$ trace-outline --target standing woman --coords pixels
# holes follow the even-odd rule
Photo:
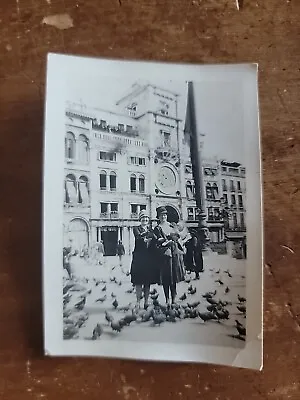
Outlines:
[[[150,285],[158,282],[158,274],[156,273],[157,269],[155,268],[152,247],[153,233],[149,226],[150,219],[148,214],[144,210],[140,212],[139,216],[140,226],[134,227],[133,231],[135,238],[135,247],[133,253],[131,268],[131,281],[136,287],[137,306],[140,307],[140,303],[142,298],[142,294],[144,291],[144,308],[147,309],[150,289]]]
[[[157,210],[158,225],[154,229],[157,253],[157,260],[160,270],[160,282],[163,286],[164,293],[167,305],[169,303],[170,295],[173,304],[176,298],[177,292],[176,287],[177,283],[184,280],[184,273],[185,275],[183,264],[181,261],[182,257],[180,253],[182,250],[179,246],[178,240],[179,236],[178,232],[167,220],[167,211],[165,207],[158,207]]]

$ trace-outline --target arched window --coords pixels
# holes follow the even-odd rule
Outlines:
[[[75,204],[78,202],[77,187],[76,177],[72,174],[70,174],[66,176],[66,177],[65,187],[66,203],[71,204]]]
[[[107,174],[105,170],[101,170],[103,171],[100,171],[100,190],[106,190],[107,188]]]
[[[219,197],[219,192],[217,183],[215,183],[213,184],[213,188],[212,190],[214,199],[218,199]]]
[[[145,191],[145,177],[144,175],[140,175],[139,178],[139,191],[140,193],[144,193]]]
[[[136,192],[137,188],[137,184],[136,180],[137,181],[135,173],[134,175],[133,173],[130,177],[130,191],[132,192]]]
[[[86,136],[81,134],[78,139],[78,158],[80,162],[84,164],[88,163],[89,159],[89,142]]]
[[[87,177],[85,176],[81,176],[79,179],[78,187],[79,189],[79,198],[78,202],[82,204],[88,204],[89,202],[89,182]]]
[[[206,196],[207,200],[211,200],[213,199],[213,195],[211,185],[212,184],[208,183],[206,185]]]
[[[115,172],[111,170],[109,178],[110,182],[110,191],[116,191],[116,177],[117,177]]]
[[[65,139],[65,157],[69,159],[75,159],[75,152],[76,142],[74,134],[71,132],[67,132]]]
[[[194,199],[194,187],[191,181],[188,180],[186,183],[186,193],[187,199]]]

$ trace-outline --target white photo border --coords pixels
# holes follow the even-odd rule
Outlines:
[[[262,370],[263,360],[263,238],[262,187],[258,98],[258,64],[197,65],[100,59],[48,53],[45,114],[44,159],[43,208],[43,298],[44,320],[44,351],[47,356],[99,356],[111,358],[180,362],[199,362],[234,366]],[[135,77],[157,79],[193,81],[199,83],[204,82],[231,81],[240,82],[243,87],[244,128],[246,180],[247,193],[246,200],[247,252],[246,269],[247,325],[247,334],[245,347],[240,349],[218,346],[181,344],[149,343],[149,347],[143,343],[124,341],[105,341],[63,340],[62,280],[63,276],[62,260],[63,228],[63,195],[64,151],[65,109],[67,90],[66,84],[69,73],[79,77],[83,69],[90,71],[98,71],[99,76],[118,78]]]

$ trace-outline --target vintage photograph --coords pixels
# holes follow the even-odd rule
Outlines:
[[[142,76],[131,77],[98,75],[89,77],[89,71],[83,71],[80,77],[70,75],[66,80],[65,99],[63,113],[64,123],[58,133],[64,157],[61,179],[56,185],[63,188],[61,207],[62,215],[60,227],[62,234],[61,253],[61,337],[64,342],[122,342],[150,346],[156,343],[166,346],[170,344],[211,346],[243,349],[247,341],[247,278],[248,202],[247,173],[244,122],[243,85],[233,81],[197,81]]]

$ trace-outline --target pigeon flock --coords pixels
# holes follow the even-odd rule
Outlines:
[[[102,337],[109,335],[117,336],[122,334],[128,327],[146,325],[150,328],[162,327],[168,324],[178,324],[184,321],[196,320],[203,324],[225,324],[228,329],[223,333],[235,340],[246,341],[246,298],[239,294],[234,298],[229,298],[232,288],[229,282],[233,276],[233,271],[211,268],[202,274],[200,280],[205,279],[204,274],[208,273],[215,289],[201,293],[191,273],[186,273],[185,281],[179,284],[178,290],[179,294],[176,303],[171,305],[165,304],[163,295],[160,286],[151,287],[148,309],[137,308],[135,304],[135,289],[130,282],[130,273],[119,266],[113,266],[108,272],[107,279],[80,277],[70,280],[64,277],[63,286],[63,339],[83,339],[98,340]],[[245,288],[245,276],[240,274],[239,278],[244,284],[240,287]]]

